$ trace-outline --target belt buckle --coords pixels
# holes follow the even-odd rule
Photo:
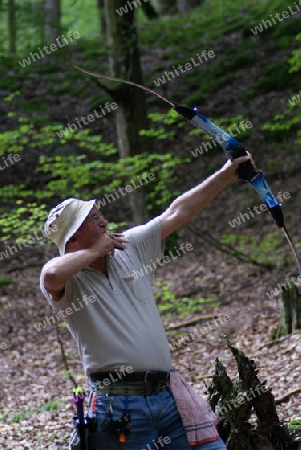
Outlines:
[[[149,373],[150,374],[153,374],[157,371],[146,371],[145,374],[144,379],[144,383],[147,383],[148,381],[147,377]]]
[[[154,381],[149,381],[148,378],[148,374],[153,374],[156,372],[154,371],[147,371],[145,372],[144,381],[144,397],[146,397],[153,394],[153,385]]]

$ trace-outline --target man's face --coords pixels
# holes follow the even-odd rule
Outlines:
[[[78,246],[81,249],[87,248],[94,244],[97,239],[102,235],[100,234],[106,233],[106,227],[108,222],[94,206],[89,214],[82,224],[73,237],[75,238]]]

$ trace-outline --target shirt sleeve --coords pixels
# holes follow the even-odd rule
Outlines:
[[[48,291],[44,285],[42,281],[42,278],[40,276],[40,288],[44,296],[47,300],[50,305],[56,310],[61,310],[59,309],[65,308],[69,306],[68,301],[69,296],[70,298],[70,291],[72,294],[72,278],[70,279],[66,282],[64,294],[62,295],[61,299],[57,301],[53,300],[52,296]]]
[[[161,225],[160,218],[159,216],[144,225],[133,227],[135,228],[130,229],[125,232],[126,237],[129,241],[142,264],[146,265],[156,261],[156,259],[161,259],[164,255],[164,249],[165,241],[161,241]]]

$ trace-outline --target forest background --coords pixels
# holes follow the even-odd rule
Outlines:
[[[121,230],[160,214],[176,196],[194,186],[220,167],[225,160],[222,150],[156,97],[130,87],[89,77],[67,64],[63,51],[84,69],[142,83],[179,103],[198,109],[249,148],[258,167],[262,168],[272,190],[282,204],[287,226],[300,253],[300,209],[301,33],[301,7],[298,3],[280,0],[210,1],[167,0],[131,2],[102,0],[55,0],[33,1],[1,0],[0,5],[0,90],[1,94],[0,137],[0,352],[3,363],[0,369],[0,385],[3,395],[0,400],[0,444],[7,449],[66,449],[74,410],[70,397],[72,389],[71,374],[80,385],[87,386],[75,345],[63,323],[58,326],[70,370],[66,372],[54,323],[42,322],[53,313],[39,290],[39,273],[43,264],[58,253],[43,234],[43,225],[49,209],[65,197],[98,198],[113,230]],[[297,273],[291,252],[282,234],[267,211],[260,210],[260,198],[247,183],[236,181],[231,184],[196,218],[167,241],[167,255],[178,250],[178,256],[157,270],[154,283],[155,296],[167,331],[175,367],[204,395],[214,371],[213,361],[218,355],[233,377],[236,370],[224,340],[224,334],[258,364],[261,376],[273,390],[280,419],[287,424],[301,416],[300,330],[273,342],[280,312],[279,295]],[[185,341],[191,326],[207,329],[207,333],[199,331]],[[65,45],[61,49],[55,41],[56,35]],[[182,244],[191,249],[184,254],[179,249]],[[283,399],[292,390],[295,394]]]

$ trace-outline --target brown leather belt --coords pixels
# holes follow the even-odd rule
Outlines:
[[[156,395],[168,388],[169,372],[159,371],[147,371],[145,372],[136,372],[124,374],[122,379],[118,379],[115,372],[115,378],[112,376],[114,372],[95,372],[89,375],[92,383],[96,383],[96,385],[90,388],[99,395],[104,395],[108,394],[115,395],[122,395],[126,396],[131,395],[138,395],[145,396]]]

